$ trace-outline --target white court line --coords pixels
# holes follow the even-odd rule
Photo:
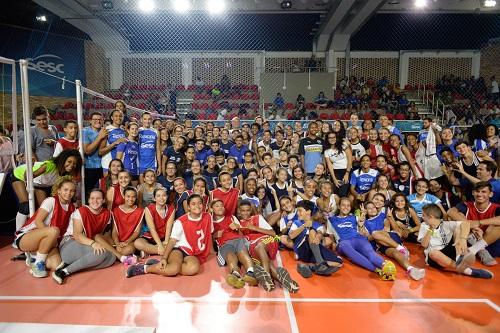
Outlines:
[[[378,298],[290,298],[289,302],[296,303],[423,303],[474,303],[485,304],[493,308],[495,311],[500,312],[500,307],[489,299],[448,298],[388,298],[384,299]],[[152,296],[0,296],[0,301],[95,301],[126,302],[130,301],[145,302],[153,302]],[[180,299],[160,301],[158,303],[177,303],[181,300],[188,302],[210,304],[234,302],[279,303],[286,303],[286,298],[279,298],[237,297],[233,298],[203,297],[183,297]]]
[[[291,327],[291,332],[294,333],[298,333],[299,331],[298,325],[290,295],[289,291],[284,288],[283,287],[284,296]],[[282,261],[281,258],[280,254],[278,251],[276,258],[278,266],[283,267]]]

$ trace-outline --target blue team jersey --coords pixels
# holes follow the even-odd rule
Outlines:
[[[170,146],[165,149],[163,153],[167,158],[167,162],[173,162],[177,164],[181,162],[182,156],[183,155],[179,152],[175,151],[174,147],[172,146]]]
[[[294,222],[299,220],[297,210],[296,208],[293,213],[287,214],[283,217],[280,220],[279,224],[280,230],[283,230],[287,228],[288,224],[290,224],[290,229]]]
[[[123,152],[123,158],[124,169],[128,171],[132,176],[136,176],[139,174],[138,165],[139,146],[137,142],[128,140],[126,143],[121,143],[117,148],[117,152]]]
[[[371,234],[375,231],[379,231],[384,229],[384,222],[386,218],[386,214],[382,212],[376,216],[365,220],[364,224],[369,233]]]
[[[309,233],[309,230],[306,228],[302,230],[302,231],[294,240],[293,248],[296,250],[306,241]],[[300,227],[304,224],[304,221],[298,219],[294,220],[290,230],[294,230]],[[313,230],[322,232],[323,225],[319,222],[313,221],[311,228]]]
[[[423,199],[419,200],[418,198],[417,200],[417,193],[415,193],[408,196],[407,197],[408,200],[410,204],[417,214],[420,219],[422,216],[422,208],[427,205],[432,203],[433,204],[440,204],[441,202],[442,201],[435,196],[431,194],[427,193],[425,193]]]
[[[357,217],[351,214],[345,217],[341,217],[336,215],[329,218],[328,223],[328,227],[327,232],[330,234],[336,234],[339,240],[348,240],[357,237],[361,236],[357,230]]]
[[[141,173],[148,169],[156,169],[158,165],[156,159],[158,132],[153,128],[144,128],[140,127],[138,135],[139,155],[139,160],[138,165]]]
[[[358,169],[351,173],[350,181],[350,185],[354,186],[357,193],[362,194],[367,192],[371,189],[374,182],[379,173],[377,170],[371,169],[366,173],[361,170],[362,169]]]
[[[224,153],[225,156],[229,156],[230,150],[234,143],[230,141],[227,142],[229,143],[223,143],[220,139],[220,148]]]
[[[108,131],[107,145],[109,145],[113,143],[119,139],[122,138],[126,137],[126,133],[125,132],[122,128],[113,126],[114,125],[110,125],[106,128]],[[104,155],[101,160],[102,168],[107,170],[111,161],[111,160],[116,158],[117,147],[114,147],[111,151]]]

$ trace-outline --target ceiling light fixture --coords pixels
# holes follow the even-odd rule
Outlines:
[[[415,0],[415,7],[418,8],[423,8],[427,6],[427,0]]]
[[[224,0],[207,0],[206,4],[206,8],[209,13],[212,14],[216,14],[214,15],[220,14],[225,11],[226,7],[226,4]]]
[[[485,0],[484,2],[484,6],[489,8],[497,6],[496,5],[496,1],[494,0]]]
[[[189,0],[172,0],[172,4],[175,11],[179,13],[184,13],[188,12],[191,8],[191,1]]]
[[[47,17],[44,15],[38,15],[37,17],[36,15],[36,20],[39,22],[45,22],[47,21]]]
[[[281,6],[282,9],[291,9],[292,7],[292,1],[291,1],[286,0],[282,1],[280,6]]]
[[[138,4],[138,8],[142,11],[146,13],[150,13],[154,10],[156,6],[154,1],[152,0],[139,0]]]

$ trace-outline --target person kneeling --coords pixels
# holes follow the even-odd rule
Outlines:
[[[212,219],[209,213],[203,212],[203,200],[201,196],[197,194],[193,194],[187,199],[188,209],[188,213],[175,220],[172,229],[170,237],[161,260],[153,259],[147,260],[145,264],[137,264],[130,266],[127,270],[126,277],[131,277],[148,273],[157,274],[165,276],[175,276],[179,274],[189,276],[196,275],[199,271],[201,264],[205,262],[210,252],[210,247],[212,243],[211,235],[213,231]]]

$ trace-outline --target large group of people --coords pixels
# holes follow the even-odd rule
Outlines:
[[[127,266],[127,277],[148,274],[169,276],[198,274],[213,251],[219,264],[226,267],[226,282],[234,288],[259,285],[268,292],[279,284],[291,292],[299,291],[299,285],[285,268],[274,263],[279,251],[292,251],[297,261],[297,270],[304,279],[316,275],[331,275],[347,264],[358,265],[385,280],[394,280],[398,265],[415,281],[425,278],[426,268],[416,264],[405,244],[420,243],[428,266],[478,278],[493,278],[492,272],[475,265],[476,257],[486,266],[496,265],[500,249],[500,183],[497,179],[498,129],[493,125],[486,126],[486,137],[469,141],[456,140],[452,128],[441,128],[430,119],[424,119],[420,133],[401,133],[386,115],[380,115],[377,120],[360,121],[358,113],[352,113],[349,121],[297,121],[292,124],[272,124],[259,116],[251,123],[243,123],[236,117],[219,127],[210,122],[164,120],[146,112],[138,119],[129,119],[124,102],[118,101],[108,117],[96,112],[91,114],[89,126],[78,134],[74,121],[66,121],[63,137],[58,137],[49,124],[47,111],[43,106],[34,109],[33,148],[36,213],[30,217],[26,184],[26,165],[17,165],[12,172],[11,181],[19,202],[14,246],[26,254],[26,262],[32,275],[40,279],[49,275],[60,284],[79,271],[106,268],[118,261]],[[82,141],[84,155],[80,155],[78,139]]]

